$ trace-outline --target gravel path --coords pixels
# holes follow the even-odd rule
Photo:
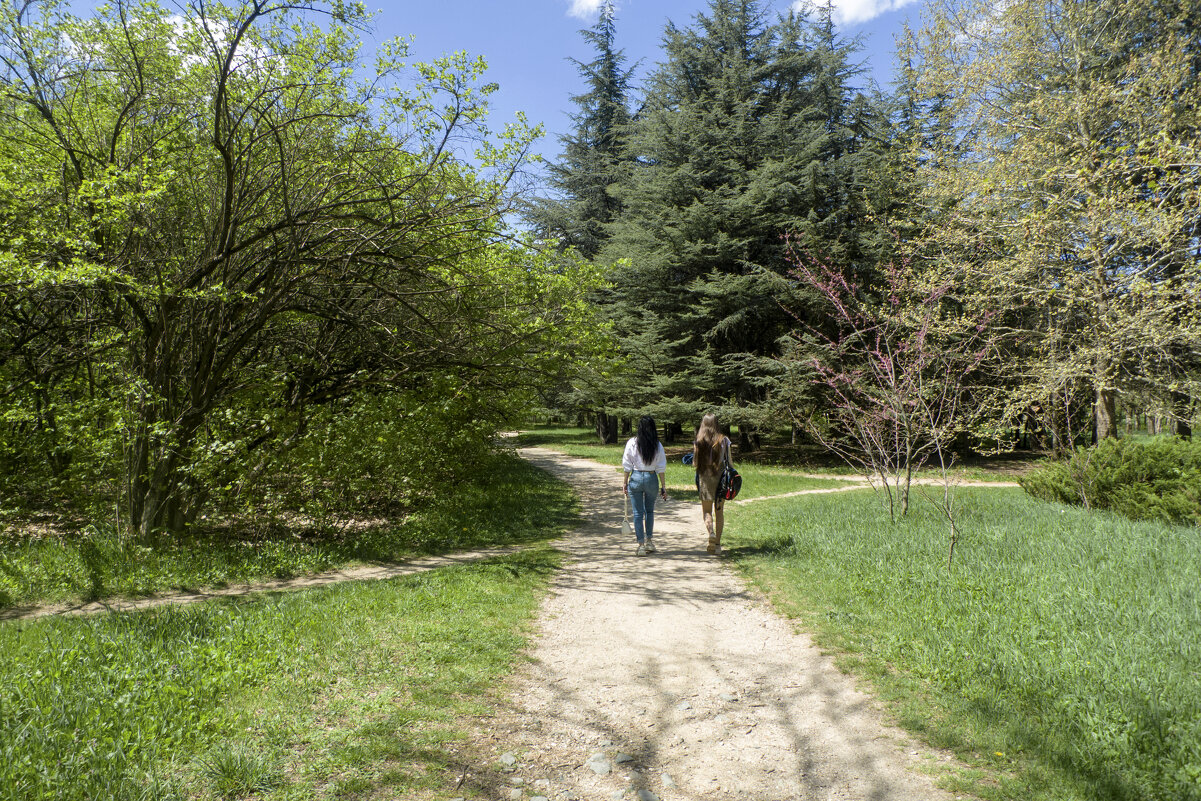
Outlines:
[[[940,800],[954,797],[934,787],[928,769],[949,759],[913,744],[903,732],[884,723],[876,704],[786,621],[770,611],[722,561],[707,555],[698,504],[660,501],[656,509],[657,555],[639,559],[620,534],[622,507],[619,471],[543,449],[522,449],[520,455],[571,483],[582,496],[585,523],[562,542],[569,558],[544,605],[529,663],[512,681],[500,714],[481,722],[471,761],[487,764],[469,782],[489,797],[500,799],[761,799],[775,801],[806,799]],[[738,527],[737,508],[731,508],[729,526]]]

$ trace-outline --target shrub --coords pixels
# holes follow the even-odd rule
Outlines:
[[[1201,525],[1201,443],[1174,437],[1161,437],[1145,443],[1128,440],[1107,439],[1092,448],[1078,448],[1069,459],[1051,465],[1022,478],[1019,483],[1028,494],[1044,500],[1061,502],[1093,509],[1107,509],[1132,519],[1158,520],[1171,523]]]

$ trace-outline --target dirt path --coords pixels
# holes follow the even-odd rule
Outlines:
[[[639,559],[619,533],[622,510],[620,473],[614,468],[544,449],[521,449],[520,455],[572,484],[581,496],[585,522],[561,543],[569,558],[545,602],[529,665],[514,678],[499,715],[486,720],[465,757],[472,785],[494,799],[638,799],[644,801],[867,799],[874,801],[942,801],[953,796],[935,788],[928,774],[950,758],[915,745],[903,732],[885,724],[875,703],[788,623],[770,611],[723,562],[706,554],[699,504],[673,501],[657,505],[655,531],[660,553]],[[345,581],[382,579],[504,555],[515,548],[500,548],[419,559],[400,565],[366,566],[307,577],[138,599],[0,609],[0,620],[136,609],[267,591],[286,591]],[[798,491],[785,496],[861,489],[864,482],[840,488]],[[738,526],[738,506],[766,497],[731,504],[730,526]]]
[[[953,797],[935,787],[924,768],[947,758],[916,746],[901,731],[885,724],[873,701],[787,622],[770,611],[723,562],[705,554],[699,505],[674,501],[656,507],[655,537],[660,553],[639,559],[621,535],[620,475],[614,468],[540,449],[523,449],[521,455],[572,484],[581,495],[586,522],[563,541],[570,558],[545,603],[529,664],[515,677],[502,712],[481,724],[474,762],[490,764],[471,780],[491,798],[602,799],[771,799],[872,799],[876,801],[936,801]],[[738,526],[737,509],[730,509],[731,527]]]
[[[54,614],[75,615],[134,610],[166,605],[180,605],[225,597],[242,596],[257,592],[290,591],[349,581],[375,580],[393,578],[457,564],[467,563],[496,557],[517,551],[520,547],[505,547],[419,558],[399,564],[367,565],[330,571],[324,573],[290,579],[242,583],[190,592],[179,592],[148,597],[127,599],[116,598],[90,602],[19,606],[0,609],[0,621],[36,618]]]
[[[844,486],[801,490],[784,493],[747,498],[742,500],[728,501],[733,507],[768,500],[773,500],[803,495],[840,493],[880,486],[878,482],[867,480],[861,477],[837,477],[838,480],[847,482]],[[1017,482],[1003,481],[955,480],[951,483],[955,487],[1016,487],[1020,486]],[[913,487],[940,487],[944,484],[939,479],[923,478],[915,478],[910,482]],[[820,478],[830,478],[817,475],[805,477]]]

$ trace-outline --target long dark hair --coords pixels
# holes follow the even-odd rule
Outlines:
[[[639,421],[636,439],[637,449],[644,463],[652,466],[657,455],[659,441],[655,420],[650,416],[642,416]]]

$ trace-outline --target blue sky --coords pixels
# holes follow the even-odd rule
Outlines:
[[[484,56],[489,65],[488,79],[499,83],[500,89],[494,97],[493,123],[498,127],[520,110],[526,113],[531,123],[544,123],[547,133],[537,150],[552,160],[561,151],[556,136],[570,129],[571,95],[581,92],[582,82],[570,57],[589,62],[594,54],[577,32],[595,23],[598,0],[396,0],[377,11],[375,33],[380,39],[413,35],[413,56],[424,59],[459,50]],[[908,16],[916,26],[921,0],[835,0],[836,18],[843,36],[862,36],[864,46],[859,56],[870,75],[883,85],[892,79],[893,35]],[[645,75],[662,57],[658,49],[663,29],[669,19],[681,28],[690,25],[696,14],[708,8],[707,0],[617,0],[617,42],[632,63],[641,60],[636,76]],[[785,12],[793,0],[772,0],[771,7]]]

